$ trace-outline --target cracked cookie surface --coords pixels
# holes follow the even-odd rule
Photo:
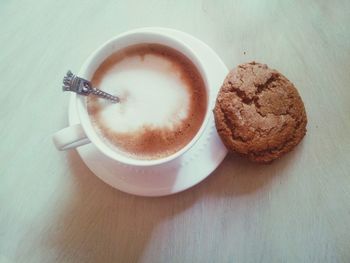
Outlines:
[[[290,151],[300,142],[306,133],[307,118],[303,102],[297,90],[291,82],[284,76],[276,70],[268,68],[267,65],[254,62],[244,64],[240,65],[228,74],[222,86],[217,98],[214,113],[216,128],[225,146],[232,152],[236,152],[247,157],[253,161],[263,163],[269,163]]]

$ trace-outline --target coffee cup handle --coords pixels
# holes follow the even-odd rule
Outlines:
[[[90,141],[87,137],[81,125],[82,124],[76,124],[65,128],[55,133],[52,138],[55,145],[57,149],[61,151],[68,150],[74,148],[90,143]]]

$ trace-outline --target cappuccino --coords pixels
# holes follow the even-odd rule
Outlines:
[[[102,99],[92,96],[87,97],[87,106],[89,115],[94,128],[103,141],[116,151],[132,158],[149,160],[162,158],[170,155],[178,151],[190,142],[199,130],[205,117],[207,109],[207,95],[204,81],[196,67],[186,56],[172,48],[157,44],[138,44],[120,50],[110,56],[98,67],[91,80],[93,86],[119,97],[122,102],[114,104]]]

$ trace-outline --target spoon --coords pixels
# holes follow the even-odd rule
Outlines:
[[[85,79],[79,77],[74,74],[69,70],[66,75],[63,79],[63,85],[62,87],[63,91],[69,91],[76,92],[77,94],[86,96],[92,94],[98,96],[98,97],[106,99],[114,103],[118,103],[120,102],[120,98],[116,96],[114,96],[99,89],[92,87],[92,86],[91,82]]]

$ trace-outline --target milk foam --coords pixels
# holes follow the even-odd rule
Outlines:
[[[95,101],[102,107],[99,113],[99,119],[108,128],[116,132],[132,132],[141,129],[146,126],[161,128],[163,127],[170,128],[174,127],[187,117],[189,110],[190,99],[188,89],[181,77],[181,73],[173,64],[169,59],[152,54],[146,54],[142,56],[137,54],[132,56],[128,56],[111,67],[108,72],[104,76],[99,85],[99,89],[118,96],[122,99],[121,103],[113,104],[101,99]]]

